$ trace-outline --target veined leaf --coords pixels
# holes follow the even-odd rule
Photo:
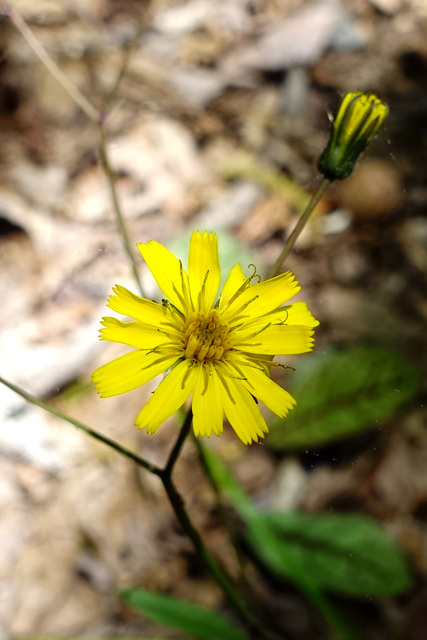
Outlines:
[[[216,482],[225,493],[246,525],[246,534],[256,554],[275,572],[293,581],[314,600],[318,599],[318,590],[327,589],[348,594],[364,596],[393,595],[405,590],[409,584],[408,569],[401,550],[374,520],[363,516],[347,514],[310,515],[296,512],[292,513],[260,512],[213,451],[204,447],[203,454],[211,474]]]
[[[255,549],[274,571],[291,579],[299,578],[295,573],[308,575],[321,588],[352,595],[365,596],[379,596],[394,595],[407,589],[410,582],[406,563],[400,549],[374,520],[357,515],[341,514],[316,516],[299,513],[259,513],[259,523],[252,521],[249,528],[249,536]],[[265,536],[265,528],[269,529],[270,547],[266,554],[260,542]]]
[[[377,426],[389,418],[405,402],[417,392],[420,382],[420,374],[417,368],[397,353],[388,349],[365,346],[320,355],[312,354],[293,375],[293,383],[291,391],[298,404],[286,419],[273,419],[271,426],[271,431],[268,441],[273,448],[302,448],[321,444],[356,432],[365,428]]]

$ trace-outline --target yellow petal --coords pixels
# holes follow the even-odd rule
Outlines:
[[[185,402],[193,390],[195,384],[198,371],[198,366],[193,364],[191,360],[184,360],[175,366],[166,376],[162,381],[150,399],[137,416],[135,424],[141,429],[145,428],[148,433],[154,433],[163,422],[177,411]]]
[[[291,409],[295,406],[296,402],[292,396],[288,392],[273,381],[264,371],[243,362],[239,362],[239,368],[245,375],[247,382],[244,383],[247,390],[263,403],[267,408],[280,417],[285,417]]]
[[[101,397],[109,397],[124,393],[144,384],[172,366],[177,359],[176,356],[172,357],[163,357],[153,353],[148,353],[141,351],[134,351],[118,358],[98,368],[92,375],[92,379]]]
[[[220,311],[224,308],[226,304],[237,292],[248,279],[243,272],[239,264],[235,264],[231,270],[226,280],[222,289],[221,294],[219,306]]]
[[[205,314],[213,307],[218,290],[220,279],[220,268],[218,256],[218,243],[216,234],[204,232],[202,235],[199,231],[192,233],[190,245],[188,264],[188,272],[191,296],[195,310]]]
[[[288,355],[305,353],[312,350],[314,340],[312,329],[304,326],[296,325],[272,325],[253,337],[247,336],[247,330],[238,333],[232,338],[233,342],[233,348],[244,352],[271,355]]]
[[[159,287],[169,301],[183,313],[191,312],[192,310],[189,298],[188,277],[179,260],[167,249],[162,245],[155,241],[148,241],[150,242],[136,244],[154,277]]]
[[[257,442],[259,437],[263,438],[268,431],[267,425],[254,399],[242,383],[242,381],[230,376],[230,369],[224,364],[220,362],[217,370],[220,377],[221,384],[220,388],[223,406],[227,418],[235,432],[244,444],[250,444],[254,441]]]
[[[116,285],[113,289],[114,295],[111,295],[108,300],[108,306],[115,311],[119,313],[136,319],[149,324],[157,325],[171,320],[171,314],[167,307],[152,301],[139,297],[120,285]]]
[[[268,280],[259,283],[244,290],[242,294],[237,297],[224,312],[223,317],[224,322],[229,322],[232,324],[234,319],[238,323],[242,317],[251,319],[255,319],[270,312],[279,307],[285,302],[295,295],[300,289],[292,273],[286,272]]]
[[[210,364],[200,367],[193,394],[192,406],[193,408],[193,428],[196,436],[205,436],[209,437],[213,433],[218,436],[223,432],[223,412],[220,388],[220,382],[214,366]]]
[[[179,345],[177,336],[171,330],[171,335],[167,335],[156,328],[137,321],[135,322],[124,322],[112,317],[106,317],[102,319],[103,328],[99,331],[101,339],[124,344],[140,349],[148,350],[163,346],[171,347],[174,344],[176,353],[179,355]]]

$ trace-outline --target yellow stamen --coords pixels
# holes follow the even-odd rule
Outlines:
[[[200,363],[209,361],[213,362],[221,360],[225,352],[231,348],[231,345],[227,338],[229,331],[229,327],[221,323],[219,313],[215,310],[211,310],[205,317],[202,313],[193,312],[189,314],[184,323],[182,338],[183,342],[183,354],[186,359],[195,359]]]

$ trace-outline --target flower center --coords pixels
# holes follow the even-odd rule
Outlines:
[[[211,310],[206,316],[197,312],[193,312],[186,318],[183,335],[184,341],[184,357],[187,359],[195,359],[201,362],[208,360],[215,361],[220,360],[225,352],[230,348],[230,344],[227,338],[229,330],[228,326],[220,322],[219,315],[216,310]]]

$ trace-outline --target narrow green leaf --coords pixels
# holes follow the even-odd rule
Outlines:
[[[400,549],[373,519],[352,514],[310,515],[296,512],[292,513],[259,512],[229,471],[213,451],[205,448],[205,457],[212,475],[217,483],[226,494],[245,523],[247,536],[258,556],[277,573],[291,579],[307,592],[315,591],[315,586],[355,595],[392,595],[405,590],[410,582],[407,567]]]
[[[248,640],[247,635],[215,613],[202,607],[190,604],[176,598],[139,589],[126,589],[121,592],[123,599],[136,609],[151,619],[164,625],[179,629],[196,637],[211,640]]]
[[[262,550],[261,555],[274,570],[281,574],[294,579],[306,573],[321,587],[338,592],[363,596],[379,596],[394,595],[407,589],[409,585],[408,570],[401,551],[374,520],[357,515],[341,514],[316,516],[298,513],[268,513],[259,515],[259,523],[251,522],[249,535],[257,551],[267,528],[269,532],[270,545],[267,554]]]
[[[211,476],[220,489],[226,494],[246,525],[246,534],[256,553],[269,566],[279,574],[285,576],[294,582],[336,631],[341,640],[358,640],[358,636],[350,628],[323,594],[320,586],[315,579],[302,563],[300,558],[292,548],[284,545],[281,536],[277,534],[276,530],[258,510],[236,480],[217,455],[209,447],[203,447],[203,457]]]
[[[418,369],[396,352],[383,348],[366,346],[353,348],[321,355],[312,354],[293,375],[292,393],[299,403],[286,419],[273,419],[271,427],[271,431],[268,442],[273,448],[299,448],[317,445],[354,433],[365,428],[377,426],[389,418],[397,409],[417,392],[420,382],[420,374]]]

